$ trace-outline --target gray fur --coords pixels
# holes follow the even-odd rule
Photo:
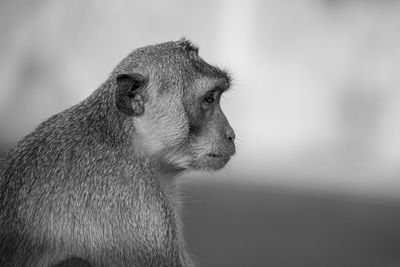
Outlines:
[[[48,119],[22,140],[8,153],[2,162],[0,177],[0,266],[68,266],[69,262],[80,263],[79,259],[91,266],[193,266],[192,262],[185,248],[179,216],[178,188],[175,177],[185,170],[198,168],[207,169],[212,168],[217,169],[226,164],[200,163],[198,158],[209,150],[228,151],[230,157],[234,152],[234,145],[215,130],[212,144],[198,138],[201,131],[192,134],[190,123],[198,117],[193,110],[194,91],[201,89],[191,87],[199,77],[222,79],[228,83],[230,79],[226,73],[204,62],[198,55],[198,49],[185,39],[146,47],[135,50],[118,65],[107,80],[84,101]],[[137,73],[146,78],[146,84],[132,92],[132,113],[123,113],[116,103],[117,75]],[[223,116],[217,125],[221,131],[232,130],[223,115],[218,109],[215,114]]]

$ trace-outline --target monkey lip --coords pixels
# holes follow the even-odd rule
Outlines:
[[[215,158],[223,157],[223,155],[219,154],[212,153],[208,153],[207,156]]]
[[[213,158],[229,158],[230,156],[231,155],[227,155],[212,153],[208,153],[207,156]]]

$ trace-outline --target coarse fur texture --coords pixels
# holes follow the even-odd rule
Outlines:
[[[223,167],[235,152],[234,133],[219,105],[220,94],[230,87],[230,77],[226,72],[205,62],[198,54],[198,48],[189,41],[183,39],[173,42],[168,42],[136,49],[119,63],[107,80],[84,101],[64,111],[49,118],[23,139],[1,160],[0,179],[0,266],[194,266],[187,252],[180,224],[177,176],[187,170],[217,170]]]

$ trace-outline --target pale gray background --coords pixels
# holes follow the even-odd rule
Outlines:
[[[304,0],[189,1],[181,0],[159,1],[88,1],[12,0],[0,2],[0,143],[4,150],[30,131],[41,121],[85,98],[104,81],[114,66],[131,50],[144,45],[187,37],[200,46],[200,54],[209,62],[230,69],[234,77],[234,88],[223,99],[222,105],[237,134],[238,153],[226,169],[214,175],[194,174],[185,191],[186,208],[184,213],[189,243],[201,266],[315,266],[400,266],[400,236],[398,231],[400,219],[400,89],[400,1],[364,1]]]

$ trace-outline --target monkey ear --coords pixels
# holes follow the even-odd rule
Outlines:
[[[145,80],[143,76],[139,74],[121,74],[116,76],[116,82],[117,86],[116,90],[115,99],[116,106],[119,111],[129,116],[136,116],[140,115],[144,113],[144,103],[143,90],[141,90],[145,83]]]

